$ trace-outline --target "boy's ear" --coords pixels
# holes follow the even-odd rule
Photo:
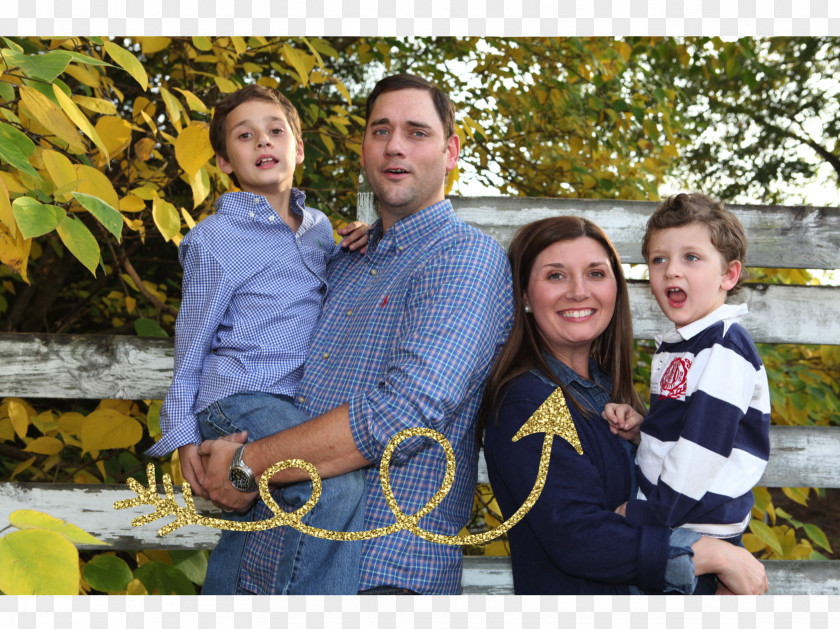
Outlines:
[[[233,170],[230,164],[224,157],[217,153],[216,156],[216,161],[217,165],[222,172],[229,175],[233,173]]]
[[[296,151],[296,164],[302,164],[304,157],[304,148],[302,140],[299,140],[297,144]]]
[[[733,260],[729,264],[723,276],[721,283],[721,289],[728,291],[734,287],[740,277],[741,267],[741,262],[737,260]]]

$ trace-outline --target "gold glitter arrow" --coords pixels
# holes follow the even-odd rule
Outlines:
[[[582,448],[564,397],[558,387],[523,425],[513,438],[514,442],[530,434],[545,433],[536,482],[525,502],[510,518],[495,528],[482,533],[465,536],[451,536],[436,534],[421,528],[418,522],[441,503],[453,486],[455,470],[455,456],[450,443],[441,433],[425,428],[406,429],[396,434],[387,445],[380,464],[381,485],[387,503],[397,521],[392,525],[364,531],[331,531],[308,526],[300,519],[316,505],[321,495],[321,478],[313,465],[301,459],[290,459],[274,464],[262,474],[259,484],[259,495],[274,514],[273,518],[252,522],[241,522],[203,516],[196,512],[189,483],[185,481],[182,488],[185,506],[181,507],[176,501],[171,479],[167,473],[163,475],[164,497],[158,495],[155,482],[155,469],[151,462],[147,467],[148,488],[144,487],[134,479],[128,478],[127,485],[138,494],[136,498],[114,502],[115,510],[145,505],[155,506],[155,512],[133,519],[132,526],[141,526],[168,515],[175,515],[175,520],[161,528],[157,534],[163,536],[187,524],[192,524],[226,530],[252,531],[263,530],[285,525],[311,536],[338,541],[355,541],[383,536],[402,530],[407,530],[426,540],[449,545],[483,544],[502,535],[523,518],[536,502],[544,487],[549,465],[551,448],[555,435],[565,439],[582,455]],[[413,436],[429,437],[439,443],[444,450],[446,461],[443,483],[436,493],[422,508],[412,515],[405,514],[399,506],[391,488],[389,476],[390,459],[399,443]],[[292,467],[304,469],[308,474],[313,485],[312,493],[308,501],[296,511],[288,514],[277,505],[269,490],[268,481],[277,472]]]

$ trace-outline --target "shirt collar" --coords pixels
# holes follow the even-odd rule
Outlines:
[[[585,379],[572,369],[549,353],[543,351],[543,356],[550,368],[563,385],[567,387],[574,383],[586,388],[596,386],[600,386],[608,391],[612,391],[612,385],[611,378],[601,371],[596,361],[592,358],[589,359],[589,369],[591,380]]]
[[[244,191],[236,191],[223,193],[216,201],[215,206],[216,212],[234,216],[245,217],[264,208],[274,212],[263,195]],[[291,188],[290,207],[291,211],[299,215],[305,215],[304,209],[306,196],[304,192],[296,188]]]
[[[748,313],[748,306],[745,304],[724,304],[708,315],[698,320],[680,328],[673,328],[664,334],[655,336],[655,340],[658,347],[662,342],[677,342],[690,339],[717,322],[721,321],[736,322]]]
[[[440,228],[442,224],[454,216],[454,210],[449,199],[444,200],[420,210],[398,221],[385,234],[383,231],[381,218],[376,221],[370,229],[369,238],[370,242],[375,243],[374,250],[381,239],[386,236],[393,239],[395,247],[400,250],[410,247],[416,244],[421,244]]]

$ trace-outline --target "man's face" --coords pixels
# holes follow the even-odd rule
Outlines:
[[[399,220],[444,199],[444,185],[446,173],[456,167],[460,147],[457,135],[446,138],[441,120],[437,113],[430,92],[412,88],[384,93],[378,97],[373,106],[364,135],[361,158],[368,179],[379,203],[385,230]]]

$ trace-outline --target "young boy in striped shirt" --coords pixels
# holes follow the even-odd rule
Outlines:
[[[644,420],[627,405],[608,404],[603,413],[614,433],[639,443],[636,459],[639,494],[616,510],[632,522],[681,527],[701,535],[724,538],[739,545],[754,502],[752,490],[763,474],[769,455],[770,398],[766,372],[750,336],[738,322],[747,312],[747,305],[725,305],[726,298],[739,290],[747,243],[741,222],[718,202],[702,194],[680,194],[666,199],[649,219],[641,250],[648,264],[651,290],[658,304],[675,327],[657,339],[657,350],[652,359],[650,408]],[[694,593],[715,593],[716,583],[701,579]]]

